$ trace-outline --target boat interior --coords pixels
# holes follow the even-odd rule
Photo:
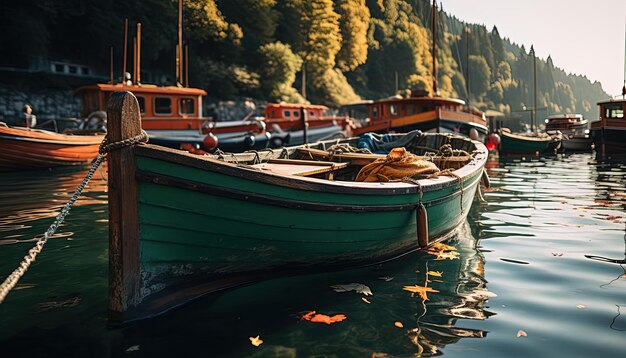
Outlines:
[[[316,178],[339,181],[399,181],[407,178],[422,179],[437,173],[459,169],[472,161],[476,152],[476,145],[468,138],[452,135],[447,136],[424,134],[411,136],[396,135],[397,140],[389,142],[380,142],[369,148],[361,143],[357,138],[323,141],[304,146],[271,150],[251,151],[235,154],[218,152],[207,157],[215,159],[251,169],[281,175]],[[379,167],[388,166],[390,170],[375,169],[380,173],[372,178],[364,180],[358,176],[368,167]],[[391,134],[386,139],[395,139]]]

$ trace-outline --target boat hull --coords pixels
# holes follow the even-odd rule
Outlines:
[[[147,147],[139,147],[137,161],[139,216],[139,239],[142,300],[153,304],[138,308],[142,314],[153,314],[176,302],[192,299],[200,295],[273,276],[335,269],[384,261],[418,249],[416,210],[420,195],[414,190],[394,194],[382,192],[377,195],[365,195],[358,190],[346,193],[329,191],[315,186],[298,188],[289,182],[273,183],[274,177],[260,177],[255,173],[241,173],[186,166],[156,157]],[[464,178],[462,192],[457,180],[448,181],[449,186],[424,193],[423,200],[428,212],[429,243],[435,242],[451,234],[464,220],[470,209],[483,170],[479,170]],[[171,294],[164,287],[189,287],[189,294],[181,294],[180,288]],[[164,306],[154,305],[160,301]]]
[[[588,152],[592,150],[592,146],[593,142],[591,137],[574,137],[562,140],[562,146],[561,146],[564,151]]]
[[[610,153],[621,154],[626,153],[626,142],[624,138],[626,138],[626,126],[622,127],[599,127],[595,128],[592,126],[591,134],[596,152],[604,154],[612,154]]]
[[[35,130],[23,128],[0,127],[0,171],[6,171],[47,168],[61,166],[72,166],[89,164],[96,157],[103,135],[68,135],[42,130]]]
[[[527,137],[526,136],[513,134],[502,131],[500,134],[500,145],[499,152],[506,154],[537,154],[549,151],[550,150],[555,151],[555,141],[551,138],[547,138]]]

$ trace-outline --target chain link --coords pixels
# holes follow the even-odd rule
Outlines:
[[[53,236],[66,217],[73,205],[82,193],[84,189],[106,157],[108,152],[128,146],[147,141],[148,137],[147,133],[143,129],[140,135],[122,141],[109,144],[106,136],[100,145],[99,152],[87,174],[70,199],[64,206],[53,222],[41,238],[37,242],[34,247],[30,249],[17,269],[10,274],[0,286],[0,303],[2,303],[8,294],[15,286],[19,280],[26,272],[32,263],[36,260],[36,256],[42,251],[49,238]]]

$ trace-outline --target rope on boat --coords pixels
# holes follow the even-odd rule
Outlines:
[[[113,143],[108,143],[107,137],[104,138],[92,166],[69,200],[64,206],[53,222],[44,234],[30,250],[19,265],[5,280],[0,286],[0,305],[9,293],[15,286],[19,280],[26,272],[30,266],[36,259],[37,255],[42,251],[49,238],[53,236],[66,217],[73,205],[82,193],[82,192],[110,151],[137,144],[141,142],[147,142],[148,136],[146,132],[142,130],[141,134],[135,137]]]

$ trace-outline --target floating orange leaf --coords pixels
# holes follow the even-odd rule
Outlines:
[[[527,337],[527,333],[526,332],[522,330],[518,330],[517,335],[517,337]]]
[[[410,292],[419,294],[420,297],[424,300],[429,300],[427,296],[427,292],[431,292],[435,293],[440,291],[434,289],[430,287],[426,287],[415,285],[413,286],[404,286],[403,289]]]
[[[361,300],[366,303],[369,304],[371,304],[371,302],[365,298],[363,297],[361,297]]]
[[[395,326],[399,328],[403,328],[404,327],[402,323],[398,321],[397,320],[394,324]]]
[[[249,337],[251,344],[258,347],[259,346],[263,343],[263,340],[260,339],[260,336],[255,336],[257,337]]]
[[[317,323],[323,323],[330,324],[343,321],[348,318],[345,315],[341,314],[330,316],[322,314],[317,314],[315,310],[307,313],[301,317],[302,320],[306,320]]]
[[[444,251],[455,251],[456,249],[455,247],[451,246],[441,243],[438,242],[433,244],[432,243],[431,247],[437,250]]]
[[[435,271],[428,271],[427,274],[428,275],[436,277],[442,277],[443,272]]]

